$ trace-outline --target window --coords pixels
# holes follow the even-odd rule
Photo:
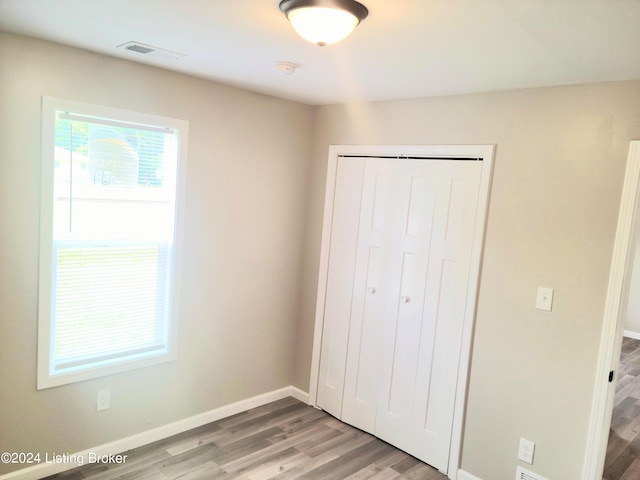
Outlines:
[[[187,130],[187,123],[183,121],[51,98],[43,97],[43,140],[39,326],[38,339],[38,389],[46,388],[176,359],[177,266],[176,247],[180,223],[178,185],[184,174]]]

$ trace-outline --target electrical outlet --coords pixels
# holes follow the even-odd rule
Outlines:
[[[533,460],[535,447],[535,443],[525,439],[521,437],[520,442],[518,455],[518,459],[529,464],[533,464]]]
[[[96,406],[97,411],[105,410],[110,408],[110,389],[106,389],[98,391],[97,396],[97,408]]]

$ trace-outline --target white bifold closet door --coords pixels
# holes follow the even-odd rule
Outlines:
[[[482,161],[456,160],[366,158],[339,158],[337,169],[317,397],[318,406],[346,422],[373,434],[443,471],[447,471],[460,354]]]

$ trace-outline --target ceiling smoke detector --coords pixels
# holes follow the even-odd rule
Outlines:
[[[276,71],[285,75],[293,75],[298,67],[300,66],[296,64],[289,62],[277,62],[274,64],[274,68]]]
[[[180,53],[171,51],[134,41],[131,41],[117,46],[117,48],[123,49],[132,52],[155,58],[177,60],[186,57],[187,55]]]

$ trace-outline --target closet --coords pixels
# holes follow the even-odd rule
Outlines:
[[[478,241],[477,229],[483,230],[483,223],[477,220],[483,175],[483,158],[473,157],[451,158],[342,155],[336,158],[334,183],[327,191],[332,193],[329,232],[324,239],[328,241],[326,281],[322,289],[323,311],[316,404],[341,420],[379,437],[444,472],[448,470],[460,363],[463,352],[464,321],[474,314],[475,293],[469,291],[477,285]]]

